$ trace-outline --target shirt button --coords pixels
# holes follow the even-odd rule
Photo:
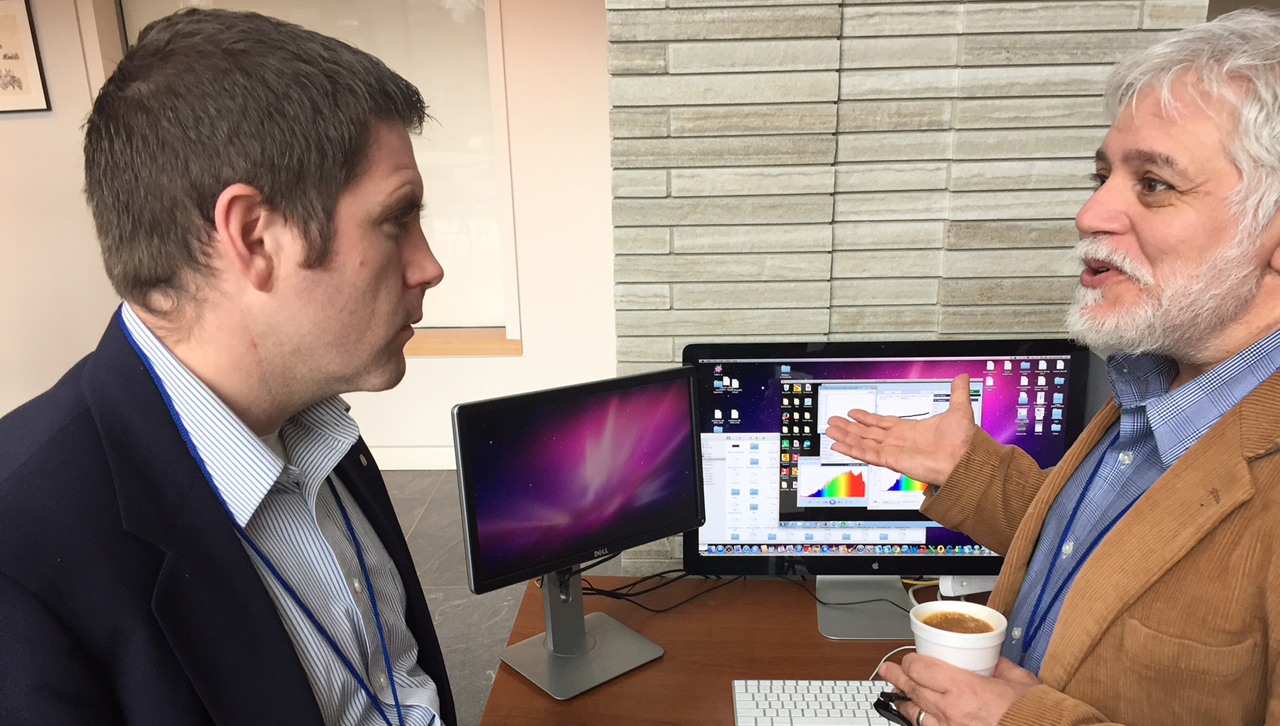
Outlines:
[[[1119,454],[1118,458],[1119,464],[1123,467],[1127,466],[1132,463],[1133,459],[1133,453],[1130,451],[1124,451]]]
[[[352,590],[357,594],[361,594],[364,589],[362,582],[357,578],[353,577],[350,581]]]
[[[376,676],[376,681],[379,687],[384,689],[388,687],[389,683],[388,679],[386,675],[381,673]]]
[[[1017,641],[1021,636],[1023,631],[1021,627],[1014,627],[1011,634],[1012,636],[1012,640]]]
[[[1071,541],[1067,541],[1063,546],[1061,551],[1063,556],[1069,556],[1072,552],[1074,548],[1074,543]]]

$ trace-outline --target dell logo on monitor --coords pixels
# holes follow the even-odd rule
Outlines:
[[[601,557],[607,555],[609,551],[607,547],[595,550],[593,557]]]

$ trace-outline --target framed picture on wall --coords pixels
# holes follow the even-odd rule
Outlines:
[[[38,50],[34,25],[31,17],[29,0],[0,0],[0,112],[19,112],[49,110],[50,104]]]

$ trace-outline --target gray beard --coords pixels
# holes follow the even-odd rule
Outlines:
[[[1104,290],[1079,286],[1067,317],[1067,329],[1071,338],[1093,349],[1126,353],[1155,353],[1169,356],[1178,361],[1198,365],[1212,362],[1212,342],[1222,330],[1239,319],[1256,297],[1262,277],[1255,260],[1256,245],[1238,238],[1218,250],[1196,267],[1174,271],[1157,284],[1141,287],[1139,302],[1103,317],[1091,310],[1104,296]]]

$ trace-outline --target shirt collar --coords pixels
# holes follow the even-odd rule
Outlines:
[[[317,485],[327,475],[358,438],[358,428],[347,412],[349,408],[341,398],[336,396],[312,405],[285,421],[280,430],[280,437],[289,456],[288,464],[278,456],[201,381],[183,365],[137,316],[128,304],[121,304],[120,318],[141,354],[148,360],[201,461],[211,484],[236,522],[244,527],[278,479],[300,478],[303,482]]]
[[[1280,330],[1272,332],[1216,366],[1172,391],[1168,389],[1178,370],[1177,363],[1169,357],[1155,354],[1113,354],[1107,358],[1109,376],[1117,404],[1127,410],[1142,409],[1149,424],[1163,464],[1167,470],[1206,431],[1221,417],[1262,381],[1280,368]]]

